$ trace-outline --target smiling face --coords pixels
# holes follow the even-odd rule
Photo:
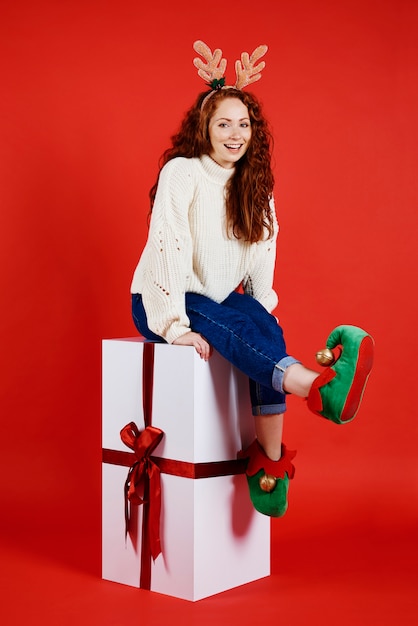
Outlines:
[[[208,129],[211,146],[210,157],[223,167],[228,169],[233,168],[236,162],[244,155],[248,148],[251,138],[251,124],[248,109],[238,98],[230,97],[221,100],[210,120]]]

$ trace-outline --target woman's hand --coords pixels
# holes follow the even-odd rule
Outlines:
[[[208,361],[212,353],[212,348],[208,342],[198,333],[190,331],[173,341],[173,345],[194,346],[196,351],[203,360]]]

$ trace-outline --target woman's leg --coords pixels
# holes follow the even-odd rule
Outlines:
[[[147,339],[151,341],[162,343],[166,343],[164,339],[151,331],[148,327],[147,319],[144,307],[142,301],[142,296],[139,294],[132,294],[131,300],[132,306],[132,317],[135,325],[139,333]]]
[[[250,378],[263,386],[283,393],[283,375],[288,366],[299,361],[287,354],[282,330],[273,316],[268,313],[261,304],[249,296],[235,293],[230,295],[225,301],[219,304],[200,294],[186,293],[186,311],[191,323],[191,328],[202,335],[218,352]]]
[[[309,369],[299,363],[296,363],[289,366],[284,373],[283,378],[283,388],[285,392],[293,394],[303,398],[307,397],[314,381],[319,376],[318,372]]]
[[[339,424],[351,421],[357,414],[373,363],[374,353],[374,340],[365,330],[354,326],[344,325],[336,327],[330,334],[326,343],[327,350],[334,350],[334,361],[320,374],[304,367],[294,358],[287,355],[281,328],[259,303],[249,297],[234,292],[221,305],[217,305],[209,300],[210,306],[193,299],[203,297],[192,294],[186,294],[186,304],[188,296],[192,296],[190,317],[193,325],[195,319],[195,330],[203,335],[221,354],[255,381],[281,392],[289,392],[308,398],[307,406],[313,412]],[[244,297],[248,298],[248,314],[235,310],[236,302]],[[273,372],[270,380],[271,367]]]
[[[186,297],[186,309],[190,318],[193,330],[199,332],[225,357],[250,376],[250,389],[255,423],[256,439],[247,449],[240,452],[238,457],[247,459],[246,471],[251,501],[258,511],[269,516],[280,517],[286,512],[289,481],[293,476],[294,468],[291,462],[294,455],[282,444],[283,416],[286,407],[284,390],[273,388],[273,371],[278,362],[284,369],[279,371],[282,377],[287,365],[297,364],[296,360],[287,355],[282,331],[275,318],[268,313],[260,304],[250,297],[233,293],[220,305],[214,306],[198,297]],[[261,378],[255,378],[260,374]]]
[[[281,452],[283,428],[284,414],[280,414],[268,414],[258,415],[254,416],[256,437],[260,445],[269,459],[277,462],[281,456]]]

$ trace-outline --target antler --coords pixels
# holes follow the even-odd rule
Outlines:
[[[259,59],[265,55],[268,49],[268,45],[259,45],[254,51],[250,57],[247,52],[243,52],[241,56],[241,63],[238,59],[235,64],[235,67],[237,79],[235,86],[237,89],[241,89],[250,84],[257,81],[261,78],[261,72],[265,66],[265,62],[263,61],[256,65],[255,64]]]
[[[218,81],[223,78],[226,68],[227,60],[222,58],[222,51],[219,49],[214,50],[213,54],[208,46],[203,41],[197,40],[193,45],[194,50],[206,60],[206,65],[200,58],[196,57],[193,61],[194,65],[198,68],[198,75],[209,83],[215,80]]]

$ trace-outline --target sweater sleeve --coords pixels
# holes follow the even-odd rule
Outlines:
[[[188,218],[190,206],[193,200],[193,179],[186,158],[177,158],[167,163],[160,172],[159,182],[151,219],[149,236],[144,252],[145,270],[142,295],[149,328],[170,343],[190,330],[190,323],[185,310],[185,292],[192,270],[192,242]]]
[[[273,287],[274,274],[275,268],[277,239],[279,228],[276,215],[274,203],[274,199],[272,197],[270,204],[273,220],[273,235],[267,239],[261,241],[255,244],[255,250],[249,271],[243,282],[244,291],[256,299],[271,313],[276,307],[278,303],[278,297]]]

